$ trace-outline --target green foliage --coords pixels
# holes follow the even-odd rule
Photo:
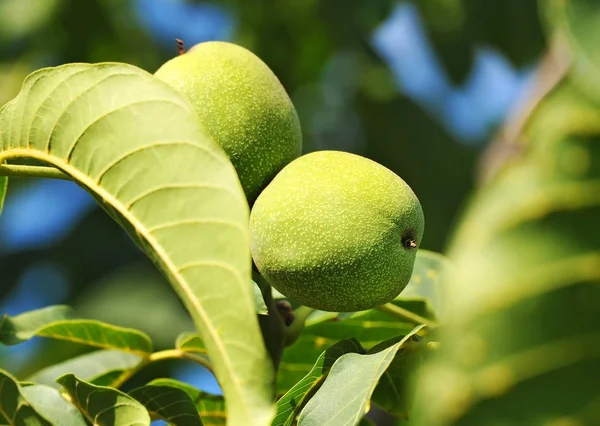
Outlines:
[[[453,232],[447,257],[427,250],[417,250],[409,284],[385,304],[360,312],[328,312],[297,305],[273,288],[251,266],[248,204],[242,174],[208,133],[187,98],[142,69],[122,63],[76,63],[36,71],[27,78],[19,95],[0,110],[0,210],[6,191],[7,176],[51,177],[74,180],[92,195],[172,285],[194,322],[188,324],[181,310],[157,303],[164,317],[149,314],[151,299],[141,296],[148,274],[127,273],[101,282],[102,290],[118,293],[119,305],[98,292],[97,305],[86,300],[83,317],[67,306],[54,306],[0,318],[0,344],[10,346],[37,339],[45,359],[15,373],[0,370],[0,423],[11,425],[146,425],[158,418],[175,425],[246,425],[255,426],[360,425],[463,426],[478,425],[594,426],[598,417],[597,377],[600,372],[598,285],[600,281],[600,51],[597,46],[600,5],[591,0],[541,1],[539,17],[533,2],[434,1],[418,3],[426,28],[453,80],[460,81],[470,68],[471,50],[483,42],[500,48],[517,63],[526,63],[542,52],[541,15],[563,54],[553,60],[568,58],[570,71],[534,104],[512,146],[517,154],[504,161],[492,180],[479,186]],[[389,75],[361,34],[389,14],[394,2],[360,6],[343,1],[280,3],[269,0],[257,11],[233,0],[227,4],[240,6],[240,35],[290,86],[320,73],[319,60],[341,51],[329,72],[347,95],[337,114],[349,103],[366,118],[367,157],[388,161],[392,170],[410,162],[416,193],[422,194],[432,246],[443,240],[450,203],[440,210],[432,200],[445,198],[455,182],[445,178],[471,172],[440,130],[389,91]],[[48,249],[0,257],[0,292],[6,292],[30,265],[30,258],[68,259],[70,275],[95,279],[105,266],[93,267],[83,261],[92,255],[81,246],[105,239],[117,266],[124,252],[114,232],[87,224],[76,227],[75,237]],[[342,207],[322,209],[332,194],[316,203],[313,196],[294,208],[281,209],[286,199],[308,191],[319,173],[333,169],[331,160],[277,195],[269,219],[290,215],[272,251],[300,241],[292,233],[299,208],[335,219],[327,229],[317,229],[309,240],[321,247],[343,233]],[[55,14],[61,13],[69,32],[74,10],[85,3],[72,0],[49,1],[25,17],[9,19],[20,2],[8,0],[0,6],[0,52],[11,33],[30,38]],[[225,395],[213,395],[169,377],[173,363],[194,363],[215,376]],[[0,69],[0,93],[5,82],[18,81],[34,58],[21,58],[13,70]],[[373,268],[358,283],[380,282],[382,270],[396,278],[407,271],[400,266]],[[362,181],[351,187],[369,186],[360,203],[362,212],[373,213],[373,186]],[[300,96],[299,114],[323,114],[326,103],[316,106]],[[350,219],[353,237],[360,237],[377,224]],[[333,283],[348,287],[359,276],[342,267]],[[494,16],[504,13],[523,18],[510,28]],[[326,46],[314,42],[329,30],[339,35]],[[100,12],[108,2],[91,0],[84,4]],[[279,27],[264,19],[264,13],[280,14]],[[320,138],[308,127],[309,151]],[[265,22],[250,38],[249,22]],[[70,349],[58,356],[51,350],[62,345]],[[142,45],[133,33],[126,46]],[[372,297],[353,288],[352,298]],[[354,78],[339,69],[358,68]],[[233,104],[214,91],[225,108]],[[263,47],[272,39],[279,41],[275,49]],[[143,54],[131,49],[132,63]],[[236,135],[240,130],[234,125],[224,131]],[[102,22],[98,32],[111,32]],[[365,249],[361,240],[352,250]],[[435,170],[435,179],[423,180]]]
[[[246,421],[255,418],[259,424],[269,417],[272,373],[257,323],[251,285],[247,227],[248,207],[234,169],[220,147],[205,135],[189,102],[172,89],[140,69],[124,64],[73,64],[35,72],[27,79],[19,96],[2,108],[0,119],[0,161],[24,156],[53,164],[86,188],[147,254],[168,278],[190,312],[210,352],[214,354],[215,371],[235,413]],[[245,368],[232,368],[235,359],[243,359]],[[156,126],[146,126],[147,120],[155,121]]]
[[[112,386],[120,382],[120,377],[127,377],[129,371],[132,371],[145,362],[143,356],[117,350],[100,350],[72,358],[60,363],[39,370],[27,378],[28,381],[42,384],[50,386],[57,387],[56,379],[68,373],[73,373],[82,379],[94,384],[108,386]]]
[[[353,339],[339,341],[330,347],[320,355],[315,364],[305,377],[300,380],[284,395],[277,401],[277,414],[273,422],[275,424],[285,426],[292,426],[307,400],[313,395],[322,383],[330,369],[337,359],[347,353],[364,353],[365,351],[357,341]]]
[[[86,424],[84,417],[78,410],[63,397],[57,389],[42,385],[37,385],[26,386],[21,383],[21,393],[30,405],[42,416],[57,425],[62,425],[85,426]]]
[[[209,394],[201,391],[185,383],[171,379],[156,379],[148,383],[149,386],[162,386],[181,390],[186,393],[195,406],[197,411],[202,419],[204,426],[221,426],[226,424],[226,417],[225,404],[224,400],[221,396]]]
[[[0,388],[2,391],[0,402],[0,420],[4,424],[8,424],[12,426],[23,424],[29,424],[37,426],[51,426],[52,424],[39,413],[35,409],[25,398],[21,391],[22,390],[15,378],[0,369]]]
[[[107,349],[118,349],[129,352],[143,355],[147,355],[152,352],[152,344],[148,336],[136,330],[118,327],[93,320],[78,319],[74,310],[67,306],[52,306],[12,317],[5,315],[0,319],[0,343],[7,345],[14,345],[28,340],[36,336],[65,340]]]
[[[385,349],[375,353],[362,355],[353,353],[342,355],[333,365],[323,384],[302,410],[299,417],[299,424],[304,425],[330,425],[357,424],[369,409],[371,396],[380,379],[394,359],[398,351],[416,333],[423,327],[417,327],[398,342]]]
[[[588,101],[568,82],[563,82],[548,95],[530,118],[525,135],[528,145],[523,157],[507,167],[491,185],[479,194],[462,223],[450,251],[458,268],[449,286],[448,303],[451,308],[446,327],[446,335],[438,357],[424,375],[419,425],[464,425],[479,424],[492,416],[499,425],[536,424],[567,420],[576,424],[590,424],[586,407],[591,407],[597,399],[597,386],[593,378],[599,371],[600,354],[596,340],[600,315],[597,303],[600,259],[600,233],[596,223],[600,213],[600,158],[598,148],[600,109]],[[430,402],[434,396],[440,402],[432,406]]]
[[[545,15],[551,26],[564,37],[569,44],[573,53],[573,60],[574,64],[571,69],[571,75],[575,84],[579,86],[586,95],[591,95],[600,100],[600,50],[597,45],[598,26],[600,25],[600,9],[594,0],[572,0],[567,2],[556,0],[545,0],[541,3],[545,6]]]
[[[187,332],[181,334],[177,337],[175,345],[177,349],[188,352],[206,353],[206,348],[201,338],[198,334]]]
[[[449,281],[447,297],[448,315],[437,356],[423,373],[415,415],[417,425],[479,425],[493,419],[496,425],[596,424],[598,398],[596,376],[600,372],[598,286],[600,282],[600,229],[597,224],[600,213],[600,109],[594,87],[598,76],[595,60],[598,50],[594,42],[598,27],[592,25],[599,15],[600,9],[594,1],[548,2],[561,13],[573,44],[574,67],[570,77],[562,80],[538,103],[523,129],[521,155],[506,164],[496,178],[476,194],[458,228],[449,252],[456,265],[455,273]]]
[[[173,426],[201,426],[203,425],[195,406],[188,394],[184,391],[175,387],[158,385],[147,385],[135,389],[129,392],[129,396],[134,398],[145,406],[153,419],[161,419],[166,421]]]
[[[61,377],[56,381],[63,387],[67,393],[71,402],[82,412],[88,421],[95,425],[102,426],[125,424],[140,426],[149,426],[151,421],[150,417],[144,406],[128,395],[113,388],[98,386],[91,384],[79,379],[74,374],[68,374]]]

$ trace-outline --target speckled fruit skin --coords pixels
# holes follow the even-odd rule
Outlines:
[[[250,51],[240,46],[225,42],[204,42],[194,46],[186,53],[168,61],[156,71],[155,75],[180,91],[191,101],[208,133],[221,145],[235,167],[248,201],[252,204],[260,192],[285,165],[301,155],[302,138],[299,120],[292,102],[278,79],[265,63]]]
[[[400,294],[410,280],[417,250],[422,240],[424,229],[424,215],[420,202],[410,187],[398,176],[380,164],[358,155],[336,151],[318,151],[303,156],[288,164],[261,193],[252,209],[250,219],[251,247],[253,259],[258,269],[271,285],[289,298],[305,306],[327,311],[351,312],[370,309],[388,302]]]

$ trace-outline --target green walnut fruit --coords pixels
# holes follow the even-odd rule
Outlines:
[[[289,298],[305,306],[327,311],[351,312],[369,309],[387,303],[401,293],[410,280],[417,250],[420,245],[424,230],[424,215],[420,202],[408,184],[390,170],[372,160],[353,154],[336,151],[318,151],[303,156],[288,164],[271,182],[258,197],[252,209],[250,218],[251,248],[253,259],[259,271],[272,286]]]
[[[224,42],[204,42],[194,46],[187,52],[170,60],[156,71],[155,76],[177,89],[191,101],[209,135],[222,146],[235,168],[249,203],[252,204],[260,192],[283,167],[301,154],[302,142],[300,123],[294,107],[282,84],[266,64],[249,50],[235,44]]]

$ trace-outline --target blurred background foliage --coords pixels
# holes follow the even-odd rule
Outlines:
[[[17,95],[24,77],[37,68],[72,62],[122,61],[152,72],[177,53],[175,38],[182,38],[188,46],[207,40],[229,40],[250,48],[273,69],[294,101],[303,127],[305,152],[324,149],[337,149],[365,155],[394,170],[411,185],[423,203],[427,223],[423,248],[443,252],[452,227],[479,175],[480,164],[500,126],[528,97],[536,79],[535,72],[548,47],[536,0],[374,0],[366,2],[342,0],[238,0],[204,1],[148,0],[0,0],[0,105]],[[12,179],[0,225],[0,312],[12,315],[51,304],[71,304],[83,315],[144,330],[152,336],[158,349],[171,346],[176,334],[193,328],[178,300],[158,273],[115,223],[97,207],[91,197],[72,182]],[[23,345],[0,349],[0,366],[21,377],[86,349],[74,345],[35,339]],[[206,372],[165,363],[138,376],[133,384],[147,380],[150,375],[169,374],[213,392],[217,386]],[[43,350],[45,357],[31,356]]]

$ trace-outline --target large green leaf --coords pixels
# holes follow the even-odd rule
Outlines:
[[[186,393],[190,398],[194,404],[203,422],[204,426],[222,426],[226,424],[225,400],[220,396],[211,394],[201,391],[186,383],[171,379],[156,379],[147,384],[150,386],[163,386],[178,389]]]
[[[141,426],[150,426],[151,420],[150,415],[143,405],[131,397],[124,393],[115,389],[107,387],[93,385],[79,379],[73,373],[60,377],[57,381],[64,389],[70,397],[70,401],[77,406],[91,424],[99,426],[118,426],[122,425]]]
[[[14,345],[30,339],[36,336],[46,337],[74,342],[107,349],[117,349],[142,355],[149,355],[152,351],[152,343],[147,335],[137,330],[115,326],[98,321],[81,319],[77,316],[73,309],[67,306],[53,306],[28,312],[12,317],[4,314],[0,319],[0,343],[8,345]]]
[[[414,416],[419,426],[471,425],[488,424],[491,418],[495,425],[589,425],[598,423],[598,380],[600,369],[600,107],[585,98],[571,82],[563,81],[538,106],[528,121],[523,137],[525,149],[521,157],[513,161],[487,186],[476,195],[452,242],[450,256],[457,266],[448,293],[450,310],[439,349],[421,377]]]
[[[52,426],[52,424],[30,405],[22,393],[22,390],[15,378],[3,370],[0,370],[0,420],[1,424],[6,424],[10,426],[19,426],[23,425],[40,426]]]
[[[325,379],[327,374],[334,363],[339,357],[347,353],[366,353],[357,340],[349,339],[338,342],[329,348],[320,355],[315,364],[306,376],[297,383],[284,395],[277,401],[277,413],[272,425],[275,426],[292,426],[297,416],[309,397],[315,392]]]
[[[87,425],[81,413],[61,395],[59,391],[48,386],[41,385],[35,385],[22,387],[21,392],[34,409],[55,425],[83,426]]]
[[[213,360],[216,375],[228,401],[229,414],[232,424],[267,425],[273,414],[273,370],[260,333],[252,289],[248,226],[249,209],[234,168],[221,148],[206,136],[192,106],[181,95],[143,70],[125,64],[103,63],[94,65],[74,64],[39,70],[28,77],[19,95],[0,110],[0,162],[26,157],[42,161],[60,169],[92,194],[103,208],[119,223],[164,273],[190,312]]]
[[[132,390],[128,394],[144,405],[151,415],[152,419],[161,419],[173,426],[202,426],[203,424],[193,402],[189,396],[185,391],[171,386],[151,385],[146,385]]]
[[[357,425],[369,409],[371,396],[380,379],[394,359],[399,349],[425,326],[416,327],[400,341],[389,347],[373,354],[361,354],[351,353],[343,355],[336,360],[323,384],[302,410],[299,417],[299,426],[320,426]]]
[[[144,358],[136,354],[114,350],[99,350],[70,359],[61,363],[50,366],[39,371],[27,378],[28,381],[46,385],[58,388],[60,387],[56,382],[57,379],[65,374],[72,373],[84,380],[99,385],[112,386],[122,375],[128,371],[136,368],[140,363],[144,362]]]

